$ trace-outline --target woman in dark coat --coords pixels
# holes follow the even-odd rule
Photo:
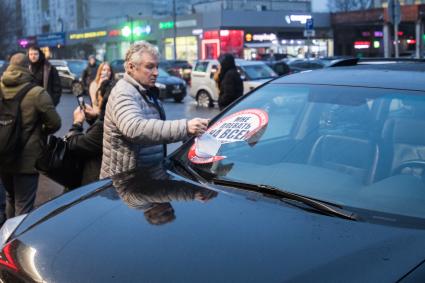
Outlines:
[[[243,95],[243,83],[239,73],[238,73],[233,55],[229,54],[224,54],[220,59],[220,72],[218,78],[219,94],[218,103],[220,110],[224,109],[226,107],[235,100]]]
[[[99,114],[89,105],[83,110],[78,107],[74,112],[74,122],[69,132],[66,136],[68,141],[71,152],[84,161],[83,168],[83,173],[81,185],[84,185],[90,183],[99,179],[102,155],[103,137],[103,126],[104,116],[109,95],[115,83],[112,79],[102,82],[102,83],[98,90],[98,96],[100,104],[100,112]],[[83,124],[85,119],[90,125],[84,134],[83,130]]]

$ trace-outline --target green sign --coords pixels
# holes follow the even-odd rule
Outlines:
[[[159,29],[170,29],[174,28],[174,22],[170,21],[171,22],[160,22],[159,25]]]
[[[121,28],[121,35],[126,38],[138,39],[142,39],[151,34],[152,31],[151,26],[143,22],[133,21],[135,22],[126,23],[126,25]]]

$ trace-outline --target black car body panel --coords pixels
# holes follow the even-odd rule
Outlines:
[[[173,76],[167,76],[165,77],[159,76],[157,80],[157,83],[165,85],[165,88],[160,88],[160,92],[159,94],[161,99],[170,98],[172,98],[176,100],[176,101],[180,101],[186,96],[187,92],[186,87],[186,83],[181,79],[177,77]]]
[[[81,198],[69,205],[54,209],[39,220],[37,225],[28,230],[30,222],[34,222],[34,217],[26,219],[10,244],[20,275],[2,266],[1,273],[4,278],[57,282],[134,282],[135,277],[147,282],[185,282],[189,281],[230,282],[281,282],[285,281],[306,282],[314,281],[341,282],[394,282],[421,263],[425,246],[425,230],[401,228],[390,224],[374,224],[363,221],[354,222],[313,213],[292,207],[279,200],[263,196],[257,193],[215,186],[212,191],[173,174],[168,180],[154,180],[139,171],[113,180],[115,188],[103,181],[104,188],[97,190],[93,187],[73,192],[75,198],[81,192]],[[167,203],[174,216],[161,224],[148,222],[145,208],[153,203]],[[197,194],[208,195],[212,199],[207,203],[197,202],[192,198]],[[45,217],[55,210],[54,217]],[[33,214],[41,213],[37,209]]]

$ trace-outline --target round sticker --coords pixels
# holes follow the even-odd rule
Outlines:
[[[268,114],[264,110],[258,109],[248,109],[231,114],[223,118],[210,127],[201,137],[197,138],[187,154],[190,161],[197,164],[203,164],[221,160],[225,158],[225,156],[217,156],[219,149],[222,144],[237,142],[242,141],[247,141],[251,144],[255,144],[258,139],[258,134],[262,132],[262,131],[268,123]]]

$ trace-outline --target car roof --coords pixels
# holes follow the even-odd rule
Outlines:
[[[425,91],[425,63],[399,63],[395,64],[381,64],[361,65],[346,67],[328,68],[311,71],[307,71],[279,78],[273,81],[274,84],[309,84],[332,85],[385,88],[409,90]]]
[[[67,64],[66,60],[50,59],[49,61],[52,65],[61,66],[67,66]]]

